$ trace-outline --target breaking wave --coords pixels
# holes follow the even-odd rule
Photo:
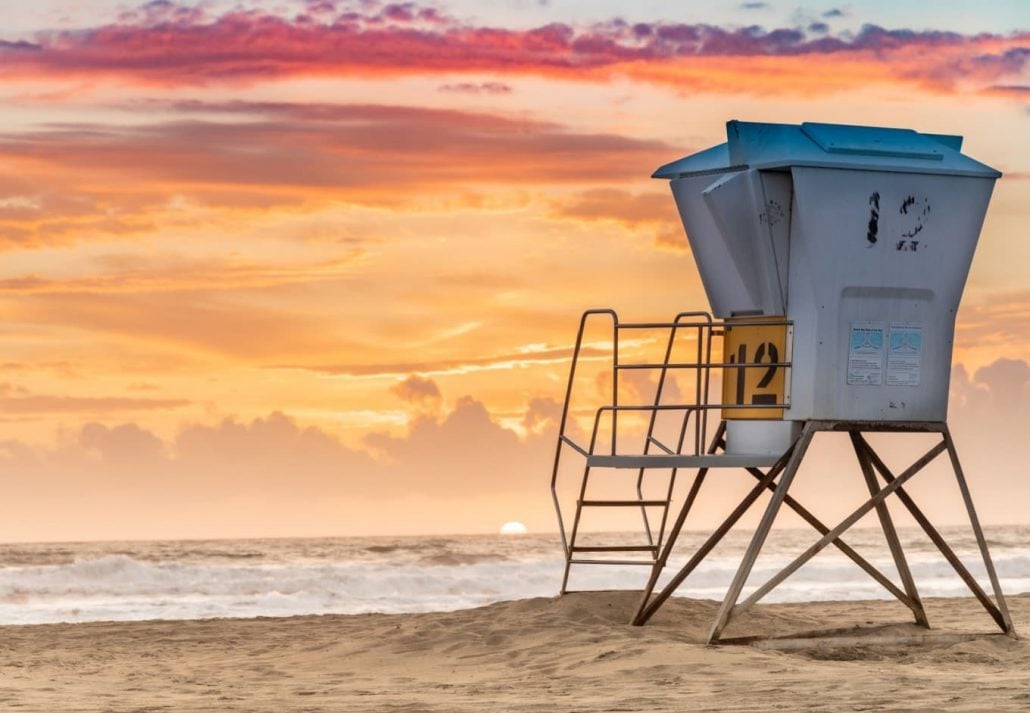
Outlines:
[[[519,537],[389,538],[344,538],[222,541],[214,542],[94,543],[50,545],[0,545],[0,624],[24,624],[110,620],[128,620],[446,611],[483,605],[500,600],[556,596],[564,564],[556,536],[525,536]],[[772,592],[767,601],[843,600],[890,597],[883,589],[838,552],[826,550]],[[747,544],[747,534],[734,534],[680,587],[679,595],[715,599],[721,598]],[[1024,531],[992,530],[992,553],[1006,593],[1030,592],[1030,545]],[[914,544],[906,552],[922,596],[960,596],[969,592],[945,560],[930,546]],[[569,585],[574,589],[640,589],[650,567],[575,567]],[[753,587],[767,580],[813,540],[811,532],[773,542],[759,560],[749,581]],[[974,575],[988,587],[974,542],[956,531],[953,544]],[[681,558],[670,561],[665,578],[677,570],[702,536],[685,533],[680,546]],[[890,576],[895,572],[889,555],[882,546],[870,560]],[[862,552],[878,535],[849,533],[849,542]]]

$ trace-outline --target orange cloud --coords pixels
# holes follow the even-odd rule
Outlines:
[[[355,274],[362,263],[364,250],[350,249],[338,259],[309,263],[271,265],[240,261],[185,259],[168,256],[156,258],[121,256],[107,256],[96,259],[98,266],[113,268],[110,272],[77,278],[55,279],[33,274],[0,280],[0,295],[61,295],[74,297],[88,295],[201,291],[205,292],[268,288],[301,283],[306,284],[342,279]]]
[[[140,398],[116,397],[78,397],[58,395],[32,394],[27,389],[9,384],[0,384],[0,408],[5,414],[25,415],[78,413],[83,414],[106,414],[130,411],[165,410],[187,405],[188,401],[180,399]]]
[[[131,126],[73,125],[0,135],[0,158],[23,168],[19,177],[0,178],[0,241],[12,246],[60,244],[91,235],[145,234],[159,228],[191,228],[206,220],[204,209],[240,209],[253,213],[271,209],[296,209],[346,201],[383,205],[402,203],[415,194],[452,194],[455,186],[483,185],[534,186],[545,184],[616,182],[640,175],[637,167],[655,165],[676,150],[661,142],[608,134],[576,132],[551,123],[481,113],[396,106],[263,103],[234,102],[209,104],[191,102],[168,107],[182,112],[184,119]],[[188,201],[190,210],[181,210],[173,201]]]
[[[132,300],[123,295],[45,296],[12,311],[22,322],[67,327],[91,332],[95,339],[137,343],[150,349],[162,348],[180,355],[233,357],[251,362],[348,348],[347,340],[327,327],[320,315],[307,316],[286,310],[259,309],[252,305],[241,305],[232,300],[218,300],[215,295],[195,292],[187,296],[181,293],[167,293],[135,296]]]
[[[391,391],[402,399],[413,403],[420,404],[429,401],[439,401],[441,397],[440,390],[434,381],[413,375],[393,387]]]
[[[985,364],[1001,356],[1022,358],[1030,352],[1030,290],[994,294],[985,300],[974,303],[964,303],[961,307],[957,319],[955,342],[960,361],[980,365]]]
[[[650,233],[657,245],[677,250],[688,250],[689,246],[684,235],[674,204],[669,195],[666,186],[662,185],[658,190],[646,193],[639,193],[613,188],[599,188],[583,191],[565,200],[553,202],[552,208],[554,216],[588,222],[603,221],[613,221],[633,230]]]
[[[465,374],[482,371],[503,371],[531,366],[567,363],[571,357],[572,348],[529,345],[521,350],[514,352],[477,357],[425,361],[364,363],[279,365],[278,368],[292,368],[308,370],[333,376],[380,377],[400,377],[413,372],[423,377],[431,375]],[[581,351],[581,359],[601,358],[610,359],[610,350],[586,346]]]

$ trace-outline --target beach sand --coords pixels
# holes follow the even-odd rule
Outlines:
[[[1000,635],[986,612],[972,599],[927,599],[932,631],[913,626],[901,604],[884,601],[759,605],[731,625],[725,636],[773,635],[832,630],[817,642],[803,642],[785,651],[734,643],[709,648],[701,643],[716,611],[716,602],[673,598],[645,628],[627,625],[637,594],[608,592],[509,602],[449,613],[42,625],[0,628],[0,706],[3,710],[74,711],[542,711],[849,710],[1030,710],[1030,643]],[[1030,634],[1030,595],[1008,597],[1017,629]],[[891,638],[924,637],[920,643],[896,643]]]

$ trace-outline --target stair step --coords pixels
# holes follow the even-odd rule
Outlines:
[[[595,507],[600,506],[614,507],[633,506],[668,506],[670,501],[664,500],[631,500],[585,500],[579,501],[582,506],[591,506]]]
[[[639,565],[654,566],[654,560],[628,560],[606,559],[571,559],[569,564],[602,565]]]
[[[639,546],[574,546],[569,549],[573,552],[657,552],[657,546],[651,545],[641,545]]]

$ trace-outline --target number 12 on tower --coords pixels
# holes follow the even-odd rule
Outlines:
[[[789,367],[784,365],[790,361],[790,327],[778,317],[775,323],[761,324],[759,319],[749,318],[747,324],[734,326],[728,321],[725,328],[722,403],[733,407],[724,409],[723,417],[727,419],[782,419],[784,409],[773,405],[786,403],[786,390]]]

